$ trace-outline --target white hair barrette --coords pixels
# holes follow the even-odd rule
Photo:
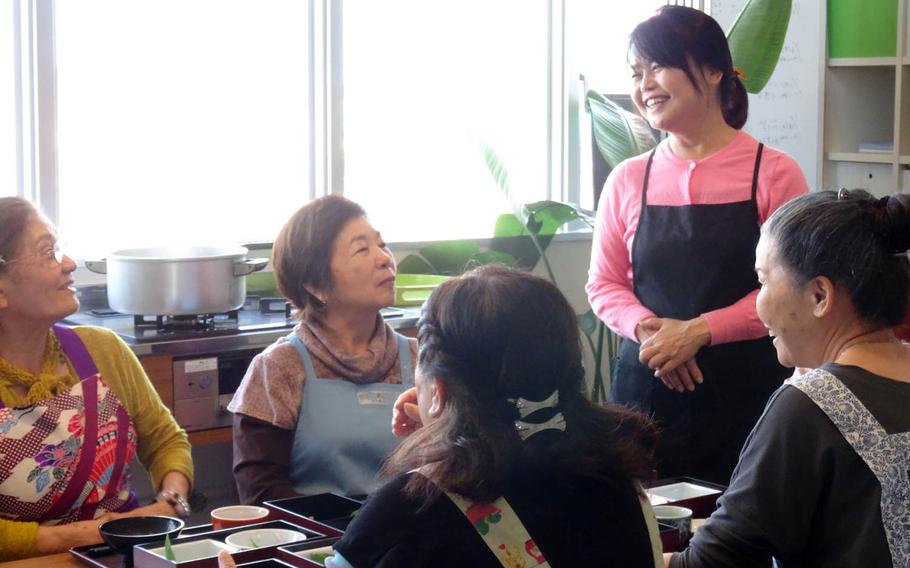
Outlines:
[[[520,437],[524,440],[542,431],[549,430],[556,430],[565,431],[566,427],[566,422],[563,413],[559,412],[545,422],[539,423],[531,423],[518,420],[514,422],[515,427]]]
[[[506,400],[515,405],[519,412],[519,416],[523,418],[539,410],[547,408],[552,408],[557,406],[559,402],[559,395],[558,390],[555,390],[547,399],[540,401],[532,401],[522,398],[510,398]]]
[[[514,421],[514,425],[520,437],[525,440],[531,436],[545,430],[558,430],[565,431],[566,427],[566,423],[565,418],[562,412],[556,412],[549,420],[539,423],[526,422],[522,420],[518,420]],[[554,390],[554,392],[547,398],[541,401],[533,401],[522,398],[513,398],[507,399],[510,403],[514,404],[518,410],[520,418],[524,418],[540,410],[554,408],[558,406],[559,402],[559,395],[558,390]]]

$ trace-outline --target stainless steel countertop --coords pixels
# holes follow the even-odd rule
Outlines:
[[[246,331],[230,335],[212,336],[198,338],[127,344],[137,356],[156,354],[186,355],[207,354],[214,354],[240,350],[255,349],[263,349],[278,339],[289,334],[292,327],[262,331]],[[404,316],[387,319],[386,322],[395,330],[416,327],[419,313],[416,309],[413,314],[409,313]]]
[[[80,312],[63,320],[64,325],[91,325],[108,328],[118,333],[137,356],[160,354],[168,354],[177,356],[215,354],[241,350],[263,349],[279,338],[288,334],[294,326],[293,320],[288,320],[284,327],[261,330],[246,330],[220,335],[206,335],[198,337],[176,339],[172,338],[155,339],[138,341],[133,338],[131,332],[133,319],[127,316],[105,317],[95,317]],[[392,317],[386,317],[385,321],[395,330],[416,327],[420,308],[396,308],[403,314]]]

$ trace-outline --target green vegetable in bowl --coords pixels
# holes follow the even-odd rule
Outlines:
[[[326,559],[334,556],[334,553],[322,552],[318,552],[316,553],[312,553],[307,555],[308,559],[319,563],[324,565]]]
[[[165,558],[170,561],[176,561],[176,557],[173,551],[169,535],[166,535],[165,539],[164,550],[165,554]]]

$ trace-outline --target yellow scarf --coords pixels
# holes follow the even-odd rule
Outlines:
[[[20,399],[11,388],[19,385],[29,387],[24,404],[29,405],[51,398],[64,392],[71,386],[72,380],[67,363],[58,340],[53,332],[49,331],[41,372],[36,375],[12,364],[0,356],[0,399],[7,401]]]

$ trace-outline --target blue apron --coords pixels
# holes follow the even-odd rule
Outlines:
[[[372,492],[377,486],[377,473],[382,461],[396,448],[398,441],[391,431],[391,419],[394,402],[400,394],[413,385],[411,353],[407,338],[397,334],[401,380],[401,384],[371,383],[358,384],[339,378],[317,378],[309,352],[296,333],[290,333],[288,339],[298,351],[305,367],[306,375],[290,462],[290,480],[296,491],[309,495],[329,492],[349,496],[361,496]]]

